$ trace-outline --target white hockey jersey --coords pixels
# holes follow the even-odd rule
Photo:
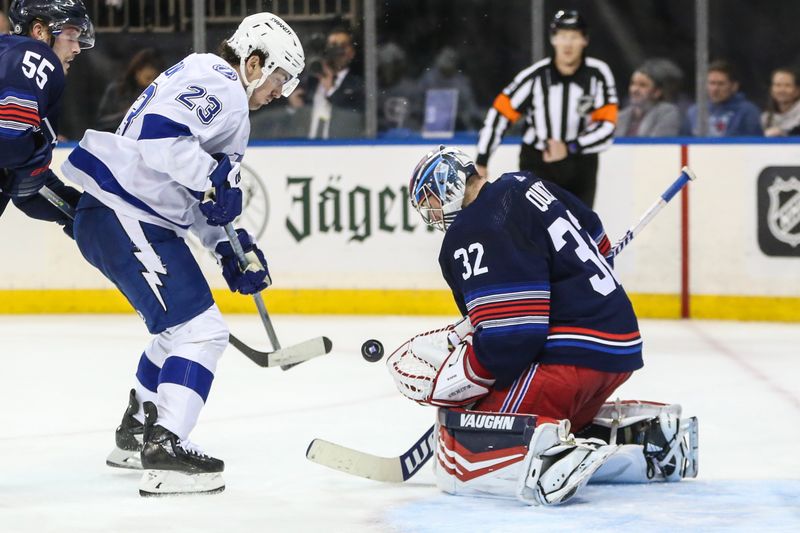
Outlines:
[[[198,235],[206,246],[212,248],[218,241],[226,238],[222,229],[208,226],[198,207],[202,193],[212,187],[208,176],[217,164],[211,154],[225,153],[234,162],[241,162],[246,148],[250,131],[248,101],[245,90],[236,72],[221,58],[213,54],[193,54],[165,71],[139,96],[114,134],[89,130],[61,168],[64,175],[100,201],[119,213],[139,220],[175,230],[182,235],[190,228]]]

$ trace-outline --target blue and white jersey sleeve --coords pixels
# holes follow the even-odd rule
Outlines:
[[[176,181],[193,191],[204,191],[212,187],[207,177],[217,164],[210,154],[224,153],[237,161],[243,157],[249,135],[249,126],[247,100],[241,83],[235,71],[219,58],[211,54],[193,54],[160,75],[136,101],[118,129],[117,134],[138,140],[140,155],[149,168],[169,175]]]
[[[115,134],[89,130],[62,168],[64,174],[106,205],[135,218],[166,227],[188,229],[196,222],[198,212],[195,208],[203,192],[212,187],[208,176],[217,163],[211,155],[224,154],[237,162],[243,158],[249,135],[248,103],[244,88],[236,72],[222,59],[212,54],[192,54],[160,75],[136,100]]]

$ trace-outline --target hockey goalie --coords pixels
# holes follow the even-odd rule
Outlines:
[[[598,216],[565,189],[526,172],[507,173],[490,183],[477,173],[474,163],[462,151],[442,146],[425,156],[416,167],[409,187],[412,203],[426,223],[445,232],[438,263],[464,318],[450,327],[417,335],[397,349],[386,362],[399,390],[411,400],[439,407],[436,429],[436,475],[438,487],[451,494],[516,498],[530,505],[553,505],[569,501],[589,480],[607,482],[675,481],[697,475],[697,418],[682,418],[680,405],[638,401],[606,401],[642,364],[642,342],[634,310],[614,271],[610,245]]]

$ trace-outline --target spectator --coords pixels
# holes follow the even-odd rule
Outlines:
[[[791,68],[778,68],[772,72],[770,94],[766,110],[761,116],[761,122],[765,136],[771,137],[775,136],[800,135],[800,87],[798,83],[800,76],[797,71]]]
[[[6,35],[11,33],[11,25],[9,20],[6,14],[0,9],[0,35]]]
[[[294,92],[289,99],[289,105],[295,110],[311,107],[308,131],[308,138],[330,138],[357,137],[364,134],[364,107],[365,92],[363,79],[352,72],[350,67],[355,55],[355,51],[352,33],[343,27],[337,27],[329,32],[321,62],[318,66],[309,60],[308,69],[311,75],[307,80],[305,86]],[[304,120],[307,115],[297,114]]]
[[[444,47],[436,57],[433,67],[427,70],[419,80],[421,90],[424,95],[429,89],[455,89],[458,95],[456,125],[456,130],[475,130],[480,127],[483,114],[477,104],[470,80],[460,71],[459,66],[460,58],[457,51],[451,47]]]
[[[556,13],[550,25],[551,43],[555,53],[524,70],[498,95],[487,115],[478,142],[477,170],[482,176],[486,175],[490,154],[496,148],[509,125],[522,117],[526,121],[520,156],[519,170],[532,171],[536,176],[553,182],[577,196],[588,206],[592,207],[595,194],[599,153],[611,145],[617,120],[618,104],[614,78],[607,64],[599,59],[585,56],[584,51],[588,44],[588,26],[582,16],[575,10],[561,11]]]
[[[378,130],[394,136],[407,135],[414,131],[418,131],[420,127],[422,104],[422,94],[418,84],[407,75],[407,56],[404,50],[395,43],[390,42],[378,48],[377,57],[377,69],[379,90],[378,101]]]
[[[124,74],[119,78],[108,85],[102,97],[99,105],[96,129],[102,131],[115,132],[131,105],[145,88],[149,86],[164,69],[163,60],[159,52],[152,48],[145,48],[136,53],[130,61]]]
[[[709,102],[708,117],[708,130],[707,135],[711,137],[730,137],[735,136],[762,135],[762,129],[760,123],[760,114],[758,108],[739,91],[739,78],[732,64],[722,59],[711,63],[708,68],[707,81],[707,90]],[[697,104],[690,106],[687,116],[689,125],[683,129],[686,134],[699,135],[697,122]]]
[[[615,135],[631,137],[657,137],[678,135],[681,125],[681,114],[679,108],[670,101],[676,93],[682,77],[682,72],[674,63],[666,59],[650,59],[641,65],[632,75],[629,87],[629,105],[620,111]]]

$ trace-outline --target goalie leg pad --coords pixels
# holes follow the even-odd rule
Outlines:
[[[527,453],[529,443],[533,435],[538,417],[531,415],[514,415],[457,409],[439,408],[435,433],[437,437],[435,471],[438,489],[450,494],[495,498],[514,499],[516,483],[521,474],[521,464]]]
[[[600,437],[610,442],[637,446],[640,451],[641,457],[632,452],[623,454],[601,470],[593,481],[600,482],[617,482],[678,481],[684,477],[697,477],[699,464],[698,457],[698,422],[696,417],[681,418],[681,405],[638,401],[617,401],[603,404],[591,426],[581,436]],[[623,456],[630,458],[631,464],[624,469],[619,462]],[[646,467],[640,477],[632,474],[641,471],[642,458]]]
[[[529,505],[551,505],[566,502],[618,448],[597,439],[575,439],[569,432],[569,422],[531,415],[516,415],[443,408],[438,411],[436,431],[437,438],[435,470],[438,488],[448,494],[519,500]]]

